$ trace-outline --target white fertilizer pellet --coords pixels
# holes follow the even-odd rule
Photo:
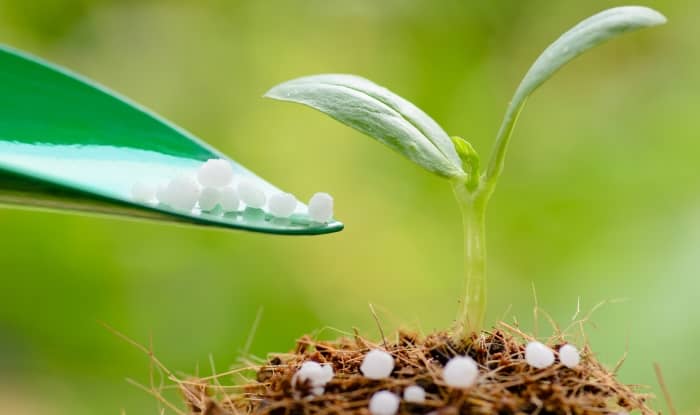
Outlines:
[[[448,386],[456,388],[467,388],[475,384],[478,376],[478,367],[475,361],[471,358],[467,356],[457,356],[448,361],[443,370],[443,379]]]
[[[233,177],[233,170],[231,165],[227,160],[221,159],[210,159],[202,164],[197,173],[197,178],[200,184],[205,187],[221,187],[231,184]]]
[[[163,184],[159,184],[157,187],[156,194],[156,199],[161,203],[168,205],[170,204],[169,197],[167,182]]]
[[[327,193],[316,193],[310,199],[308,207],[308,214],[313,221],[325,223],[331,220],[333,216],[333,198]]]
[[[199,198],[199,206],[201,210],[206,211],[210,211],[214,209],[220,203],[221,197],[221,192],[219,189],[211,187],[205,187],[201,192]]]
[[[322,365],[314,361],[305,361],[292,378],[292,385],[297,389],[298,383],[307,382],[311,389],[311,394],[318,396],[323,394],[325,385],[333,378],[333,369],[331,365],[327,364]]]
[[[553,351],[549,347],[539,342],[535,341],[527,344],[525,352],[525,356],[526,360],[529,365],[538,369],[543,369],[550,366],[554,363],[555,357]]]
[[[156,187],[151,184],[143,182],[136,182],[132,187],[131,191],[132,197],[135,201],[140,202],[150,202],[154,200],[156,196]]]
[[[569,368],[575,368],[580,362],[580,356],[579,352],[576,347],[570,344],[566,344],[561,346],[559,350],[559,359],[563,365]]]
[[[298,381],[304,381],[308,379],[313,379],[320,375],[321,371],[321,366],[318,362],[312,361],[305,361],[301,366],[295,374]]]
[[[297,200],[293,194],[289,193],[278,193],[273,195],[269,198],[268,205],[269,212],[273,215],[277,217],[284,218],[288,217],[295,211],[297,204]]]
[[[388,353],[379,349],[375,349],[370,351],[366,354],[362,363],[360,369],[364,376],[370,379],[381,379],[389,377],[394,367],[394,358]]]
[[[328,383],[332,379],[334,375],[334,371],[332,365],[328,364],[323,364],[322,366],[321,364],[322,374],[319,378],[320,381],[324,384]]]
[[[177,209],[186,210],[190,210],[195,207],[199,197],[200,191],[200,187],[194,178],[188,175],[179,175],[168,183],[166,191],[169,202],[168,204]]]
[[[398,412],[400,401],[399,397],[393,393],[388,391],[379,391],[372,396],[369,402],[369,410],[372,415],[393,415]]]
[[[412,385],[404,389],[403,396],[405,401],[411,403],[424,403],[426,396],[425,390],[420,386],[416,385]]]
[[[262,208],[266,202],[266,196],[264,192],[257,182],[251,179],[243,179],[238,185],[237,190],[241,201],[249,207],[254,208]]]
[[[220,198],[219,203],[222,208],[224,212],[233,212],[238,210],[240,202],[238,194],[235,189],[231,186],[227,186],[220,189]]]
[[[298,383],[309,382],[310,386],[314,387],[321,386],[319,380],[320,377],[323,376],[321,366],[319,363],[312,361],[306,361],[302,365],[293,377],[292,382],[294,387],[296,387]]]

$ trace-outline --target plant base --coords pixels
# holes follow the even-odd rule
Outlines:
[[[181,381],[180,386],[191,414],[205,415],[252,414],[368,414],[368,401],[376,391],[389,390],[401,396],[404,387],[420,384],[428,394],[424,404],[401,403],[400,414],[411,414],[580,414],[622,413],[634,410],[647,414],[656,413],[644,404],[649,396],[637,392],[634,387],[618,383],[614,374],[598,362],[588,347],[583,347],[581,364],[572,370],[557,363],[546,369],[533,369],[524,360],[525,342],[532,339],[517,329],[502,323],[499,328],[457,343],[447,332],[435,333],[424,338],[401,331],[395,341],[385,345],[372,343],[357,335],[353,338],[342,338],[332,342],[316,341],[308,336],[300,338],[293,352],[271,356],[267,362],[255,369],[255,379],[233,386],[221,386],[218,379]],[[302,388],[293,389],[292,378],[301,363],[308,360],[332,364],[336,374],[321,396],[312,396]],[[441,380],[441,369],[450,358],[457,355],[469,355],[478,362],[481,369],[480,379],[476,385],[466,390],[450,388]],[[394,356],[397,365],[389,379],[371,380],[363,377],[359,370],[364,354],[372,348],[384,348]],[[558,345],[555,338],[549,345],[556,349]]]

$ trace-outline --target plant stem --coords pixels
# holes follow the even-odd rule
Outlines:
[[[506,151],[516,123],[528,96],[516,93],[507,110],[501,126],[498,132],[495,144],[488,167],[483,175],[479,177],[478,168],[478,157],[470,163],[469,176],[465,182],[454,182],[453,187],[462,214],[465,245],[465,294],[456,321],[456,328],[453,339],[457,341],[469,338],[473,332],[478,334],[482,329],[484,322],[487,302],[486,293],[486,261],[485,216],[487,203],[496,186],[503,169]]]
[[[492,187],[482,182],[480,186],[474,191],[470,191],[464,183],[456,183],[452,186],[462,214],[465,245],[465,292],[456,321],[455,340],[466,338],[474,332],[478,333],[482,328],[484,320],[486,307],[486,260],[485,217],[486,207]]]

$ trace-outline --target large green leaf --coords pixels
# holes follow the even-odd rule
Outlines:
[[[166,206],[134,202],[129,191],[136,181],[165,182],[181,172],[190,172],[208,158],[228,158],[187,132],[139,106],[93,82],[42,60],[0,45],[0,186],[0,204],[98,213],[282,234],[316,234],[342,230],[342,223],[332,222],[324,225],[310,222],[301,212],[305,209],[300,205],[293,219],[274,219],[258,209],[223,215],[175,210]],[[257,180],[268,194],[279,191],[236,162],[229,160],[237,176]]]
[[[274,87],[264,95],[270,98],[304,104],[318,110],[351,127],[387,145],[428,170],[442,176],[452,178],[460,178],[466,176],[461,167],[461,161],[455,150],[450,138],[435,121],[413,104],[386,89],[358,76],[342,74],[323,74],[293,79]]]
[[[518,116],[529,96],[558,70],[567,63],[584,52],[606,41],[628,32],[665,23],[666,19],[662,14],[650,8],[638,6],[625,6],[605,10],[582,21],[561,36],[544,50],[527,72],[516,91],[508,108],[498,135],[495,151],[492,157],[487,174],[489,180],[495,180],[500,175],[509,139]]]

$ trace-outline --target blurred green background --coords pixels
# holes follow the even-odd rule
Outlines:
[[[157,355],[171,370],[206,373],[210,352],[221,371],[236,361],[261,306],[265,310],[250,350],[258,355],[291,349],[295,337],[328,325],[345,331],[358,326],[368,337],[378,337],[367,303],[375,303],[386,330],[402,325],[428,331],[447,328],[452,323],[462,285],[461,221],[448,185],[371,140],[309,109],[260,99],[269,86],[293,77],[322,72],[358,73],[392,89],[430,113],[449,132],[467,137],[483,155],[487,154],[510,95],[531,62],[550,41],[579,20],[616,3],[611,1],[373,1],[369,0],[251,1],[115,1],[97,0],[0,1],[0,40],[83,73],[151,108],[208,141],[271,182],[305,199],[318,190],[330,192],[336,197],[336,216],[347,224],[343,233],[317,237],[282,237],[72,215],[0,209],[0,412],[18,414],[156,414],[156,401],[124,381],[125,376],[147,382],[148,359],[97,324],[102,320],[146,344],[152,336]],[[523,114],[508,156],[505,174],[491,204],[488,218],[490,321],[516,316],[524,328],[532,328],[533,282],[541,305],[564,325],[573,316],[579,296],[583,311],[604,299],[628,299],[599,310],[589,331],[591,346],[609,366],[630,350],[620,374],[623,381],[657,386],[651,362],[660,362],[677,407],[687,414],[699,410],[700,365],[696,351],[700,336],[699,278],[700,210],[698,158],[700,154],[700,90],[699,1],[646,1],[669,17],[669,25],[623,37],[576,60],[536,93]]]

